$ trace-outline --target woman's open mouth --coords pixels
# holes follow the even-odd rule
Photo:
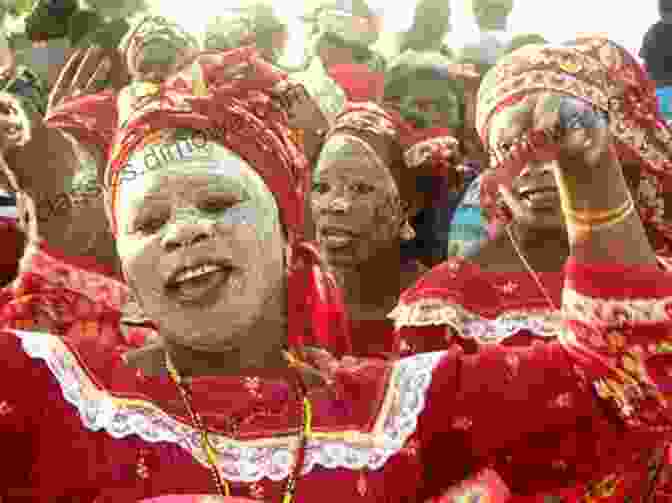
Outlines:
[[[183,268],[173,274],[166,284],[166,290],[169,295],[181,303],[193,303],[205,300],[205,298],[227,283],[234,269],[229,265],[213,263],[205,263],[199,265]]]
[[[356,238],[356,234],[352,231],[348,229],[340,227],[333,227],[329,226],[319,229],[319,241],[328,249],[339,249],[348,246]]]
[[[519,192],[519,196],[528,207],[533,210],[541,210],[545,211],[552,210],[557,210],[560,206],[560,200],[559,193],[556,187],[540,187],[538,188],[533,188],[525,189]]]

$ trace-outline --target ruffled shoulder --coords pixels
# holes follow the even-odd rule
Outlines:
[[[487,316],[488,314],[495,315],[501,303],[499,294],[482,274],[476,265],[460,257],[454,257],[435,267],[417,281],[414,286],[402,293],[398,306],[387,316],[394,321],[397,328],[408,326],[426,326],[450,324],[454,321],[458,321],[462,318],[455,310],[465,311],[473,310]]]
[[[475,342],[477,346],[502,343],[528,345],[534,340],[554,340],[565,331],[561,310],[551,308],[535,283],[524,273],[497,273],[484,271],[477,265],[462,257],[454,257],[432,269],[412,287],[401,295],[399,303],[389,316],[394,322],[403,348],[408,344],[411,349],[402,349],[405,354],[417,352],[417,345],[434,350],[445,349],[454,342],[470,349]],[[545,273],[542,281],[556,301],[556,305],[561,306],[563,273]]]

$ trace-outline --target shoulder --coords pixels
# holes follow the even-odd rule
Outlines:
[[[396,328],[416,326],[449,325],[460,317],[460,312],[473,309],[479,310],[479,306],[488,309],[500,304],[499,296],[477,265],[461,257],[453,257],[432,269],[424,275],[410,288],[401,294],[399,303],[389,316],[395,323]]]

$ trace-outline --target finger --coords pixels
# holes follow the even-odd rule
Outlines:
[[[56,82],[54,89],[69,89],[71,83],[74,78],[83,58],[84,58],[86,51],[83,49],[77,49],[68,60],[62,69]]]
[[[102,49],[95,47],[91,47],[86,52],[73,79],[70,87],[76,89],[85,89],[87,84],[93,75],[100,62],[102,54]]]
[[[100,83],[104,82],[107,78],[111,70],[111,63],[110,58],[104,57],[100,62],[84,88],[85,92],[93,92],[99,87]]]

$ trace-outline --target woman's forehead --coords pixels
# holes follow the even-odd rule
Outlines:
[[[158,169],[138,173],[132,170],[122,173],[121,190],[119,194],[122,200],[120,206],[128,205],[133,206],[140,205],[153,199],[192,194],[197,192],[210,191],[230,192],[240,196],[272,197],[263,180],[247,162],[236,156],[228,156],[223,158],[206,161],[183,162],[165,165]]]

